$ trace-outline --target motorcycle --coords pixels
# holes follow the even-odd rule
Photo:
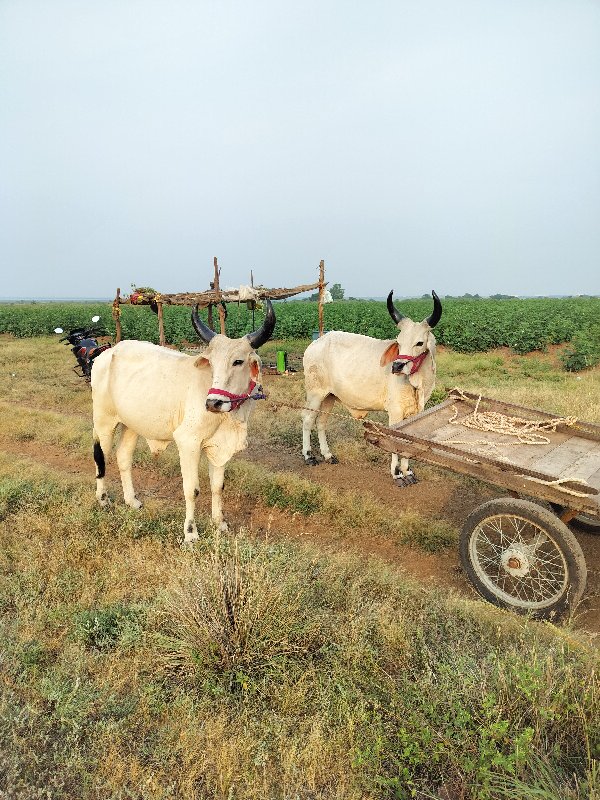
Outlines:
[[[93,326],[84,328],[75,328],[59,340],[70,347],[77,361],[77,366],[73,367],[74,372],[88,382],[90,381],[93,362],[98,355],[111,347],[111,343],[98,343],[97,337],[110,335],[106,332]],[[91,321],[95,324],[100,320],[100,316],[92,316]],[[63,328],[58,327],[53,330],[58,334],[64,333]]]

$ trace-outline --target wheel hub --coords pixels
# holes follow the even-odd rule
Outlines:
[[[510,547],[503,552],[501,558],[501,562],[502,566],[507,573],[514,577],[524,577],[529,573],[531,565],[530,560],[527,554],[518,548],[514,547]]]

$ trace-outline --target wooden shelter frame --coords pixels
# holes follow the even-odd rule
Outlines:
[[[140,295],[131,303],[131,296],[123,298],[118,287],[112,306],[112,313],[116,329],[116,342],[120,341],[122,337],[120,305],[150,305],[157,311],[159,331],[159,343],[164,346],[165,340],[163,313],[163,305],[197,306],[201,308],[208,308],[208,322],[210,327],[214,329],[213,318],[213,308],[218,308],[220,333],[225,334],[225,314],[223,303],[255,302],[259,300],[281,300],[315,289],[319,289],[319,337],[324,333],[324,300],[326,283],[324,259],[319,262],[319,282],[288,288],[269,289],[262,286],[254,287],[253,276],[251,272],[252,299],[248,301],[246,297],[241,298],[239,289],[220,290],[220,270],[216,256],[214,259],[214,278],[208,291],[167,294],[157,293],[153,295],[146,293]]]

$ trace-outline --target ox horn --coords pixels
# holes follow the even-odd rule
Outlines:
[[[387,308],[390,315],[393,320],[396,324],[400,323],[405,317],[405,315],[401,314],[396,308],[393,303],[392,296],[393,298],[393,289],[389,294],[387,298]]]
[[[276,322],[275,314],[271,302],[267,298],[266,303],[266,312],[263,324],[259,329],[247,335],[247,337],[253,349],[257,349],[269,339],[273,332]]]
[[[438,323],[441,317],[442,313],[442,305],[440,300],[436,292],[432,290],[432,295],[434,302],[434,309],[432,315],[426,319],[426,321],[430,328],[434,328]]]
[[[198,335],[207,345],[216,334],[215,332],[202,321],[198,313],[199,305],[198,303],[192,311],[191,317],[193,326]]]

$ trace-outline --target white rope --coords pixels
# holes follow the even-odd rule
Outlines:
[[[567,493],[579,497],[589,497],[593,492],[581,492],[564,486],[565,483],[576,483],[583,487],[587,487],[590,489],[594,489],[585,480],[577,478],[562,478],[550,481],[526,475],[519,475],[518,477],[538,483],[548,486],[554,486]]]
[[[479,412],[479,406],[483,396],[479,395],[472,413],[458,419],[458,407],[454,405],[454,416],[449,420],[449,424],[461,425],[467,428],[513,437],[513,444],[530,445],[549,445],[551,440],[540,431],[555,432],[559,425],[574,426],[577,421],[577,417],[556,418],[548,420],[528,420],[524,418],[511,416],[499,412],[489,411]],[[460,389],[456,387],[453,391],[460,393],[460,399],[469,402],[474,402]],[[464,444],[475,444],[478,442],[454,442]],[[495,446],[494,443],[485,442],[485,444]]]

